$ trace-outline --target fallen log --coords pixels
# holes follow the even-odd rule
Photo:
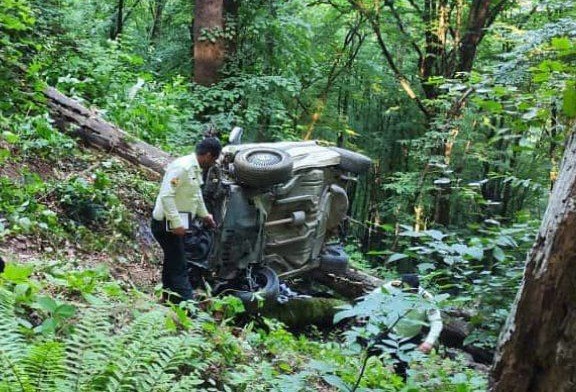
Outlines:
[[[47,99],[47,103],[56,122],[57,128],[65,133],[78,137],[91,146],[115,154],[134,164],[144,167],[162,175],[165,167],[173,158],[168,153],[137,139],[110,123],[101,118],[96,112],[85,107],[78,102],[64,95],[54,88],[49,87],[44,90],[44,94]]]
[[[318,270],[312,271],[312,278],[320,283],[329,287],[344,297],[349,300],[354,300],[366,294],[383,285],[384,281],[378,278],[357,270],[352,269],[348,269],[346,273],[337,275]]]
[[[280,303],[276,301],[267,301],[260,312],[263,316],[272,317],[286,324],[291,330],[300,331],[310,325],[314,325],[319,328],[331,329],[334,325],[333,320],[335,314],[339,311],[338,307],[346,304],[347,301],[331,298],[295,297],[284,303]]]

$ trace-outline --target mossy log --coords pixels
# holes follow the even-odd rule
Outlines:
[[[349,269],[345,273],[336,275],[337,274],[327,273],[316,269],[312,274],[312,278],[322,284],[329,287],[340,295],[350,300],[355,300],[364,295],[383,285],[384,281],[378,278],[357,270]]]
[[[284,303],[280,303],[276,301],[267,301],[262,308],[260,313],[266,317],[271,317],[280,321],[287,325],[292,330],[301,330],[308,326],[313,325],[323,329],[330,328],[334,326],[333,322],[334,316],[338,311],[338,307],[349,303],[343,300],[331,298],[301,297],[295,297]]]

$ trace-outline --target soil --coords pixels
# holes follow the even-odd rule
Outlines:
[[[115,188],[115,193],[130,213],[134,230],[130,238],[110,241],[111,246],[94,252],[94,246],[85,242],[81,238],[74,241],[69,238],[64,240],[61,236],[46,234],[17,235],[0,237],[0,255],[8,262],[40,262],[54,260],[65,260],[86,268],[104,264],[108,266],[113,277],[149,293],[160,280],[160,261],[162,253],[152,236],[149,227],[153,200],[146,200],[142,194],[128,184],[116,183],[110,186]],[[13,182],[23,183],[30,176],[37,176],[45,183],[63,183],[72,178],[83,177],[89,181],[94,170],[112,167],[111,171],[122,173],[123,179],[137,178],[155,184],[160,181],[157,175],[102,152],[80,147],[74,153],[58,158],[32,155],[27,156],[24,152],[12,149],[0,140],[0,148],[10,150],[10,159],[0,162],[0,177],[7,177]],[[35,201],[45,205],[60,216],[64,214],[53,191],[37,194]],[[96,233],[92,239],[98,236],[98,229],[94,229]],[[4,217],[0,210],[0,220]]]

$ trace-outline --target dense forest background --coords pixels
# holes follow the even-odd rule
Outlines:
[[[407,271],[418,272],[432,292],[450,294],[443,307],[469,310],[467,343],[492,351],[521,281],[526,253],[532,245],[558,173],[565,142],[574,126],[576,115],[576,9],[570,1],[455,0],[293,0],[287,1],[183,0],[0,0],[0,227],[1,253],[14,264],[2,279],[0,310],[17,316],[16,321],[0,320],[3,330],[14,329],[0,355],[24,390],[44,390],[32,376],[39,362],[55,373],[44,373],[49,390],[58,390],[91,378],[78,363],[66,372],[57,361],[66,358],[66,346],[75,340],[90,341],[94,348],[113,340],[118,358],[140,352],[127,341],[142,332],[140,344],[156,336],[158,344],[149,351],[164,361],[154,385],[149,379],[117,378],[119,372],[138,374],[136,368],[112,369],[109,361],[91,382],[103,389],[169,390],[194,386],[208,390],[339,390],[351,390],[362,363],[335,342],[294,336],[269,320],[271,333],[244,328],[240,333],[228,318],[214,317],[235,304],[217,302],[203,315],[205,324],[198,326],[179,313],[176,322],[148,303],[137,317],[128,317],[132,304],[114,312],[121,303],[137,303],[143,298],[130,291],[135,285],[81,260],[91,253],[121,264],[125,271],[153,261],[155,252],[140,245],[158,180],[101,154],[93,156],[58,129],[57,120],[51,116],[42,91],[52,86],[135,137],[175,155],[186,153],[208,132],[224,139],[234,126],[242,126],[247,141],[313,140],[358,151],[374,159],[372,170],[356,184],[347,241],[355,266],[385,279]],[[455,358],[430,358],[407,387],[374,361],[358,385],[369,390],[484,390],[486,377]],[[70,322],[81,310],[83,323],[73,333]],[[163,316],[168,329],[159,332],[151,326]],[[194,334],[178,334],[183,330],[205,334],[216,340],[202,341]],[[24,253],[34,253],[23,266],[18,263]],[[253,364],[247,359],[256,352],[262,357]],[[188,346],[181,352],[171,351],[174,344]],[[330,366],[312,360],[329,357]],[[105,360],[96,354],[87,363]],[[123,332],[111,336],[113,327]]]

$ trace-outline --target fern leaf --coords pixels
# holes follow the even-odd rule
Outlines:
[[[91,383],[96,375],[104,369],[109,353],[109,337],[113,326],[110,320],[110,309],[102,307],[91,308],[81,313],[79,320],[69,337],[65,340],[66,350],[66,359],[65,361],[68,372],[63,382],[63,389],[72,391],[85,390],[91,390]]]
[[[23,391],[31,390],[30,380],[23,366],[23,359],[28,355],[28,348],[25,340],[23,336],[19,331],[19,326],[17,317],[15,313],[15,302],[13,293],[4,288],[0,287],[0,331],[3,331],[0,335],[0,373],[3,379],[0,383],[0,387],[7,390],[16,389]]]
[[[53,341],[35,343],[29,350],[28,356],[23,361],[24,369],[29,379],[33,381],[33,387],[35,391],[48,391],[57,389],[58,381],[64,377],[66,370],[64,364],[65,353],[64,352],[64,344]]]
[[[123,331],[111,341],[109,359],[105,369],[94,381],[94,389],[103,389],[111,392],[137,390],[139,376],[153,360],[155,356],[154,349],[154,344],[167,334],[163,321],[163,312],[157,311],[151,311],[140,315]]]

